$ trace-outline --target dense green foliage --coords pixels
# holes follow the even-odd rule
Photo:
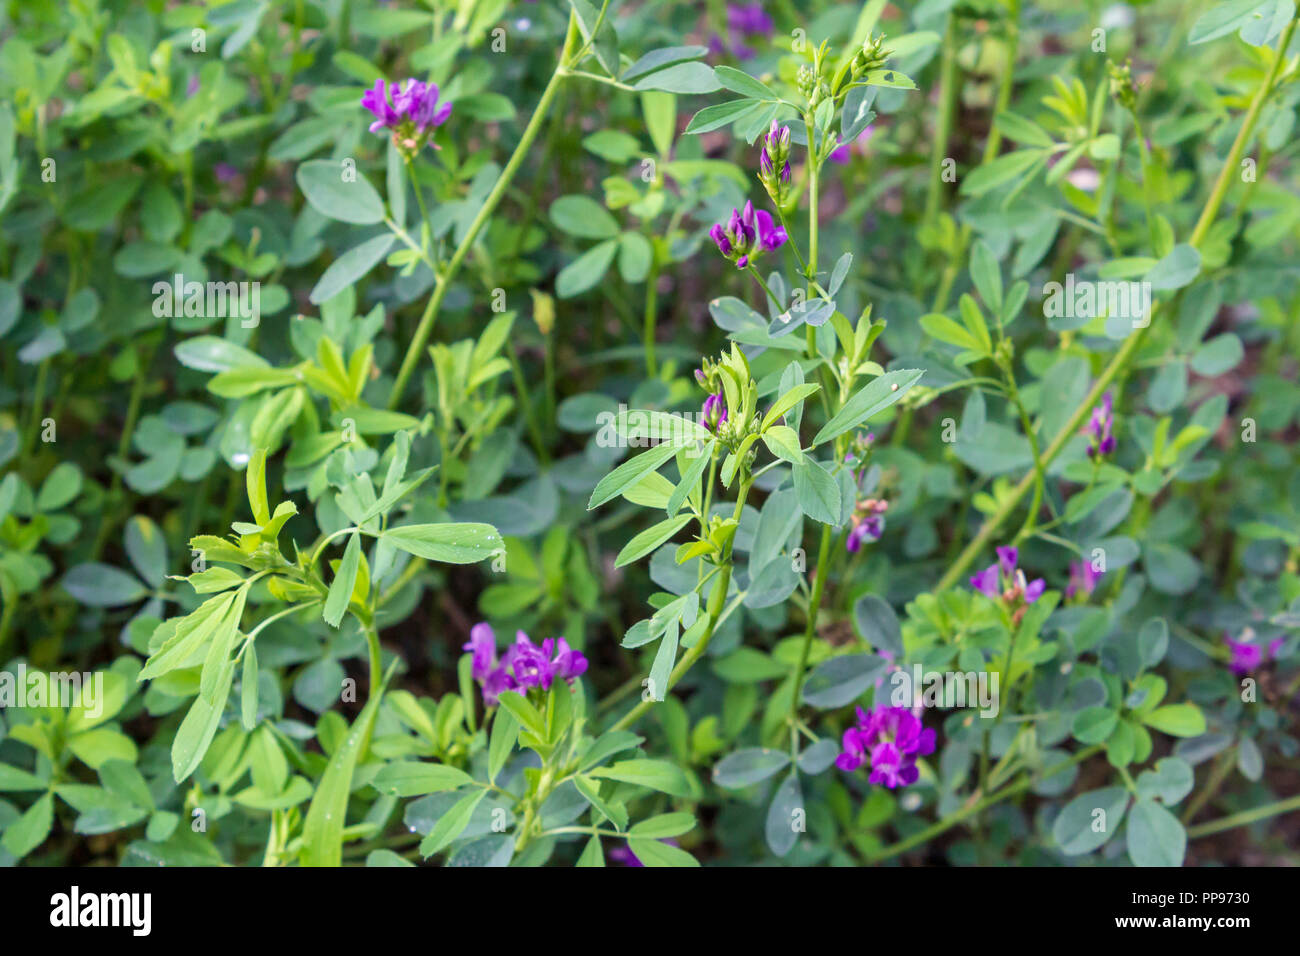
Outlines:
[[[228,3],[14,0],[0,28],[0,863],[167,865],[867,864],[904,862],[1163,865],[1295,861],[1300,687],[1300,277],[1295,125],[1300,57],[1293,0],[1133,3],[947,0],[730,4],[647,0],[234,0]]]

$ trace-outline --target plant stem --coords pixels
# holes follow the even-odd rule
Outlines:
[[[798,664],[795,672],[789,714],[789,722],[793,725],[797,717],[801,689],[813,639],[816,633],[816,623],[830,563],[830,549],[832,534],[831,525],[823,525],[812,592],[808,608],[804,639]]]
[[[657,286],[659,275],[659,267],[658,256],[652,252],[651,265],[646,281],[646,290],[643,337],[647,378],[656,378],[656,362],[655,353],[657,306]]]
[[[565,77],[569,75],[569,59],[578,35],[576,15],[571,12],[564,46],[555,69],[514,151],[493,188],[446,266],[437,273],[433,292],[417,326],[389,395],[388,409],[396,408],[433,329],[440,307],[457,272],[506,191],[532,145]]]
[[[954,22],[955,18],[950,12],[943,41],[940,72],[937,128],[931,155],[928,191],[923,223],[931,226],[938,215],[942,194],[942,173],[944,160],[947,156],[948,140],[954,114],[956,69],[956,38]]]
[[[369,670],[369,695],[368,700],[376,699],[380,692],[382,681],[382,651],[377,630],[372,621],[363,627],[368,646]]]
[[[1281,814],[1300,810],[1300,796],[1294,796],[1287,799],[1269,804],[1203,824],[1188,828],[1187,833],[1188,837],[1193,839],[1267,819]]]

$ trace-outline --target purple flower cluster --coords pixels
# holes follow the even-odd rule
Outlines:
[[[403,84],[389,83],[386,88],[383,80],[377,80],[373,89],[367,90],[361,98],[361,105],[377,118],[369,127],[371,132],[379,132],[384,129],[392,130],[395,145],[407,153],[414,153],[424,144],[432,129],[444,123],[450,116],[452,105],[450,101],[438,102],[439,90],[437,84],[408,79]]]
[[[1017,569],[1018,559],[1018,548],[1011,546],[997,548],[997,561],[984,570],[972,576],[969,581],[973,588],[994,600],[1001,600],[1013,611],[1012,619],[1017,625],[1023,616],[1028,604],[1034,603],[1046,589],[1045,581],[1041,578],[1028,582],[1023,571]]]
[[[571,648],[563,637],[544,640],[540,648],[522,631],[518,631],[516,641],[498,659],[494,630],[486,623],[479,623],[471,629],[470,640],[462,648],[472,653],[472,675],[481,685],[486,706],[495,706],[502,691],[512,690],[525,693],[532,688],[549,689],[557,677],[571,682],[587,670],[588,662],[583,654]]]
[[[1241,635],[1247,641],[1237,641],[1225,633],[1224,639],[1229,648],[1231,656],[1229,666],[1234,674],[1243,675],[1259,667],[1266,659],[1264,647],[1249,640],[1255,636],[1253,630],[1249,629]],[[1267,658],[1275,658],[1285,639],[1279,637],[1269,643],[1267,649]]]
[[[1102,404],[1093,408],[1088,425],[1083,429],[1083,433],[1090,436],[1089,454],[1093,457],[1105,456],[1114,451],[1115,439],[1112,433],[1113,425],[1113,401],[1111,393],[1107,392],[1103,397]]]
[[[835,763],[844,772],[853,772],[869,760],[871,768],[868,782],[893,788],[914,783],[920,775],[916,767],[916,758],[934,753],[936,737],[934,729],[924,729],[921,720],[905,707],[879,706],[868,713],[856,707],[857,725],[846,729],[842,739],[843,749]]]
[[[1069,562],[1069,583],[1064,593],[1067,599],[1080,595],[1085,598],[1091,595],[1103,575],[1102,571],[1095,571],[1090,561]]]
[[[763,210],[755,210],[751,201],[747,202],[743,212],[734,209],[730,218],[726,224],[715,224],[708,232],[725,258],[735,261],[738,268],[745,268],[763,252],[777,249],[787,241],[786,229],[775,225],[771,215]]]
[[[746,44],[747,39],[757,36],[771,36],[775,30],[773,20],[765,11],[761,2],[754,2],[745,4],[727,4],[727,19],[728,39],[730,48],[739,59],[751,59],[755,54],[753,49]],[[710,47],[715,54],[725,53],[726,47],[718,36],[714,35],[710,40]]]

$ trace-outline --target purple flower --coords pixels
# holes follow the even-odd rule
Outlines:
[[[370,126],[370,132],[379,132],[384,129],[392,130],[393,142],[406,153],[412,154],[422,146],[433,129],[447,121],[453,105],[449,102],[438,103],[439,91],[437,84],[408,79],[403,84],[389,83],[386,89],[383,80],[377,80],[373,89],[366,90],[361,99],[361,105],[375,116],[375,120]]]
[[[533,687],[548,691],[557,677],[570,683],[587,671],[588,663],[583,654],[571,648],[564,638],[544,640],[540,648],[522,631],[517,632],[516,641],[497,659],[494,632],[487,623],[479,623],[472,628],[469,642],[462,647],[472,653],[472,675],[482,686],[485,705],[495,706],[502,691],[513,690],[525,693]]]
[[[1224,639],[1230,650],[1230,658],[1229,667],[1234,674],[1243,675],[1262,665],[1267,659],[1276,657],[1284,642],[1284,638],[1278,637],[1271,641],[1266,650],[1258,644],[1254,643],[1255,633],[1251,627],[1242,632],[1243,641],[1237,641],[1225,633]]]
[[[239,170],[230,163],[219,162],[214,165],[213,169],[215,177],[220,183],[230,183],[239,177]]]
[[[1044,579],[1040,578],[1028,582],[1023,571],[1018,569],[1018,549],[1013,546],[996,547],[997,561],[968,580],[972,588],[994,600],[1001,600],[1012,612],[1012,623],[1018,625],[1028,605],[1033,603],[1044,593],[1046,586]]]
[[[708,231],[719,250],[726,258],[735,260],[737,267],[743,269],[756,259],[759,253],[776,249],[786,242],[787,234],[783,228],[775,225],[770,214],[762,210],[755,210],[751,201],[747,202],[743,212],[734,209],[726,224],[716,224]]]
[[[865,147],[866,143],[870,140],[874,132],[874,125],[867,125],[854,141],[849,142],[841,141],[828,157],[831,161],[841,165],[848,164],[855,146]]]
[[[1065,598],[1071,598],[1078,594],[1086,598],[1094,591],[1098,582],[1102,576],[1104,572],[1094,570],[1091,563],[1086,561],[1070,562],[1069,569],[1069,583],[1065,592]]]
[[[1000,596],[999,583],[999,577],[997,565],[990,565],[989,567],[970,577],[970,584],[976,590],[995,600]]]
[[[853,772],[869,761],[871,768],[868,782],[893,788],[914,783],[920,775],[916,767],[917,757],[932,754],[935,749],[935,730],[923,728],[921,720],[907,708],[880,706],[868,713],[856,707],[857,724],[845,731],[842,740],[843,748],[835,763],[844,772]]]
[[[774,31],[773,21],[765,11],[761,2],[756,2],[747,4],[727,4],[727,21],[729,29],[736,32],[752,35],[771,35]]]
[[[1110,454],[1115,449],[1115,439],[1112,433],[1113,425],[1113,399],[1109,390],[1103,397],[1102,404],[1093,408],[1088,425],[1083,429],[1083,433],[1091,437],[1089,452],[1090,456],[1097,457]]]
[[[475,680],[483,681],[496,665],[497,660],[494,631],[485,621],[471,627],[470,640],[462,649],[472,651],[472,675]]]
[[[852,526],[846,542],[846,549],[852,553],[858,552],[864,542],[877,540],[882,536],[884,528],[884,514],[889,506],[888,501],[874,498],[867,498],[857,502],[851,518]]]
[[[791,182],[791,172],[788,160],[791,137],[791,132],[789,126],[782,126],[774,119],[767,134],[762,139],[759,166],[759,179],[772,199],[780,206],[785,202],[785,187]]]
[[[725,53],[728,45],[738,59],[751,59],[754,55],[754,51],[745,41],[747,37],[762,36],[770,36],[774,31],[774,24],[763,8],[762,2],[745,4],[727,4],[727,43],[715,34],[710,37],[709,46],[712,52],[719,55]]]
[[[710,394],[704,402],[701,414],[705,427],[716,433],[719,428],[727,419],[727,411],[723,394],[719,392]]]

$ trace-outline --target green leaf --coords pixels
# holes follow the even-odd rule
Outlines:
[[[655,72],[635,82],[633,87],[638,90],[661,90],[666,92],[682,94],[699,94],[715,92],[722,87],[710,68],[704,63],[693,61],[676,64]]]
[[[728,789],[737,790],[752,786],[778,773],[790,763],[790,757],[786,751],[763,748],[746,748],[731,753],[718,762],[713,771],[713,778],[716,785]]]
[[[74,566],[65,574],[61,584],[81,604],[93,607],[114,607],[132,603],[144,597],[148,592],[135,577],[109,565],[98,563],[88,563]]]
[[[743,120],[763,108],[763,104],[750,99],[741,99],[706,107],[693,116],[685,130],[685,134],[696,135],[712,131]]]
[[[795,827],[796,814],[804,810],[804,800],[797,772],[792,771],[777,787],[770,805],[765,823],[765,836],[768,846],[777,857],[785,857],[797,842],[801,830]]]
[[[590,289],[598,283],[607,271],[619,248],[618,239],[607,239],[592,248],[562,270],[556,277],[556,291],[560,298],[572,298]]]
[[[419,851],[426,858],[439,852],[451,844],[468,826],[474,811],[487,794],[487,789],[477,789],[461,799],[439,818],[437,822],[420,844]]]
[[[535,735],[544,738],[546,734],[546,722],[535,706],[524,697],[515,691],[507,691],[500,694],[498,699],[499,705],[506,710],[525,728]]]
[[[1006,154],[988,163],[977,168],[964,178],[960,188],[960,194],[970,196],[979,196],[1008,181],[1024,174],[1032,167],[1039,163],[1047,154],[1045,150],[1032,148]]]
[[[1148,797],[1139,797],[1128,816],[1127,833],[1127,846],[1130,859],[1137,866],[1177,867],[1182,865],[1186,849],[1187,835],[1181,823],[1168,809]]]
[[[355,586],[361,555],[360,533],[354,532],[350,536],[342,559],[329,589],[323,612],[323,619],[331,626],[338,627],[348,607]]]
[[[492,525],[481,523],[441,523],[403,526],[389,529],[381,535],[382,540],[404,551],[429,560],[453,564],[469,564],[484,560],[505,547],[500,535]]]
[[[47,792],[37,800],[20,818],[9,825],[5,830],[2,845],[11,856],[20,859],[43,843],[53,826],[53,794]]]
[[[986,351],[976,337],[963,326],[946,315],[939,313],[929,313],[920,319],[920,326],[932,339],[982,354]]]
[[[1162,706],[1147,714],[1143,715],[1142,719],[1145,724],[1168,735],[1180,737],[1196,737],[1206,732],[1206,723],[1204,715],[1197,705],[1187,703]]]
[[[607,778],[630,784],[646,787],[683,798],[691,796],[691,788],[688,779],[681,769],[667,760],[651,759],[631,759],[618,762],[607,767],[598,767],[588,772],[588,776]]]
[[[873,654],[856,653],[831,657],[817,665],[809,674],[802,688],[803,701],[811,706],[823,709],[835,709],[846,705],[857,699],[884,674],[886,663],[883,659]]]
[[[1091,791],[1081,794],[1065,805],[1052,827],[1053,837],[1066,855],[1079,855],[1091,852],[1104,844],[1118,831],[1129,801],[1128,791],[1124,787],[1116,786]]]
[[[1141,773],[1137,779],[1137,793],[1140,798],[1159,799],[1167,806],[1174,806],[1190,793],[1195,783],[1192,767],[1187,761],[1180,757],[1167,757],[1157,761],[1154,768]]]
[[[1162,259],[1145,275],[1144,280],[1149,283],[1153,291],[1171,291],[1187,286],[1199,275],[1201,267],[1201,254],[1195,247],[1188,244],[1179,244],[1173,248],[1169,254]]]
[[[334,752],[321,778],[308,810],[303,826],[301,861],[303,866],[340,867],[342,862],[343,834],[354,773],[361,753],[367,748],[383,695],[382,685],[380,691],[366,705],[356,719],[347,736]]]
[[[318,305],[331,299],[341,291],[351,286],[368,273],[385,257],[396,240],[393,234],[382,234],[361,242],[331,262],[309,294],[309,302]]]
[[[599,836],[593,835],[587,843],[582,853],[574,865],[577,867],[604,867],[605,865],[603,853]]]
[[[659,48],[644,54],[623,73],[622,77],[625,82],[631,82],[636,78],[645,76],[677,63],[698,59],[709,53],[708,46],[688,45]]]
[[[312,160],[299,165],[296,175],[296,179],[309,204],[327,218],[359,225],[380,224],[384,219],[384,207],[379,194],[364,176],[357,174],[353,168],[347,182],[344,178],[345,169],[337,160]]]
[[[664,839],[680,836],[694,829],[696,821],[692,813],[684,812],[670,812],[651,817],[636,824],[629,831],[629,836],[650,839]]]
[[[814,446],[834,438],[861,425],[902,398],[910,388],[918,382],[924,374],[924,369],[906,369],[887,372],[870,382],[851,397],[839,412],[818,432],[813,441]]]
[[[998,262],[989,246],[983,239],[978,239],[972,248],[970,270],[971,278],[985,305],[995,314],[1000,314],[1002,305],[1003,293],[1002,278]]]
[[[573,236],[592,239],[607,239],[619,233],[619,223],[602,205],[585,195],[566,195],[555,200],[550,207],[549,214],[551,219],[559,229]]]
[[[457,789],[473,782],[470,776],[457,768],[439,764],[410,761],[399,761],[386,766],[374,777],[373,786],[382,792],[402,797],[410,797]]]
[[[866,594],[858,598],[853,607],[853,620],[859,634],[874,650],[886,652],[897,659],[903,658],[904,650],[900,624],[896,615],[889,603],[876,594]]]
[[[997,128],[1004,138],[1024,145],[1048,148],[1054,147],[1054,141],[1040,126],[1015,113],[1004,110],[998,114],[996,120]]]
[[[629,839],[628,846],[645,867],[699,867],[699,862],[687,852],[669,844],[657,840],[637,839]]]
[[[501,773],[518,737],[519,721],[506,709],[500,708],[493,718],[492,727],[489,739],[488,762],[488,782],[495,784],[497,776]]]
[[[235,666],[231,659],[216,667],[211,694],[197,696],[177,731],[171,750],[174,780],[179,783],[190,776],[202,760],[218,728],[230,690]]]
[[[652,552],[671,538],[682,528],[694,518],[692,514],[684,514],[659,522],[634,536],[619,553],[615,562],[616,568],[632,563]]]
[[[784,392],[773,404],[764,417],[760,427],[760,431],[765,431],[808,397],[820,390],[820,385],[813,383],[801,383]],[[798,368],[796,363],[793,368]]]
[[[718,81],[724,88],[752,99],[776,101],[780,98],[766,85],[742,71],[728,66],[719,66],[714,68],[714,75]]]
[[[768,427],[762,434],[762,439],[764,443],[774,456],[791,463],[800,463],[803,457],[798,435],[792,428],[782,425]]]
[[[618,52],[618,38],[614,30],[612,12],[606,8],[603,17],[598,9],[587,0],[569,0],[577,17],[579,26],[584,39],[590,43],[598,61],[611,76],[617,78],[620,64]]]
[[[24,770],[0,763],[0,792],[32,790],[45,790],[48,786],[47,782]]]
[[[598,482],[592,493],[587,506],[588,512],[600,506],[639,482],[647,475],[655,471],[672,457],[677,450],[671,442],[664,442],[620,465]]]
[[[824,524],[834,525],[839,523],[841,515],[841,493],[839,485],[819,462],[804,454],[801,460],[793,466],[793,483],[800,509],[809,517]]]
[[[1119,715],[1117,711],[1102,705],[1085,707],[1075,714],[1072,723],[1072,732],[1075,738],[1081,742],[1089,745],[1101,743],[1109,737],[1119,721]]]

